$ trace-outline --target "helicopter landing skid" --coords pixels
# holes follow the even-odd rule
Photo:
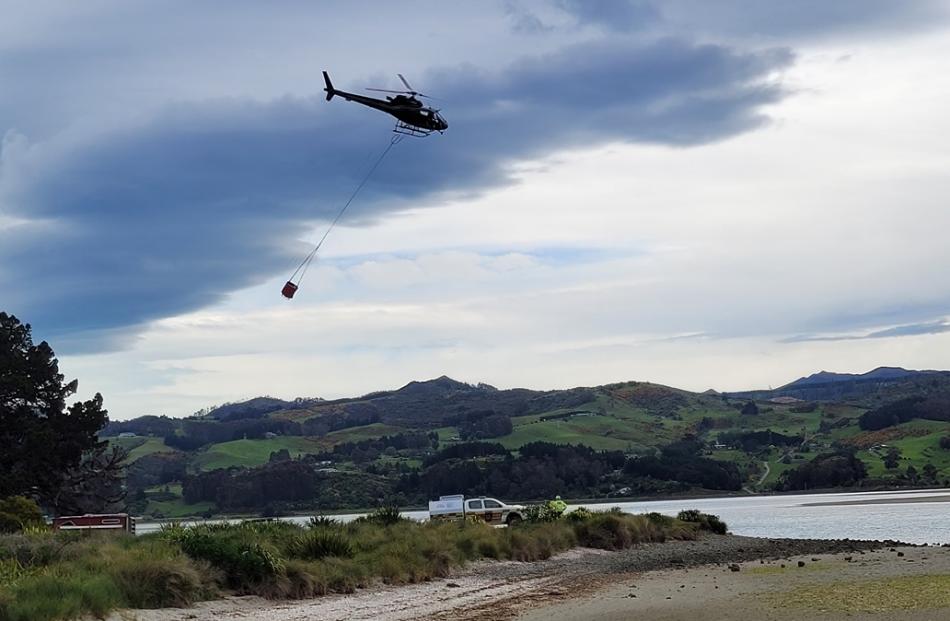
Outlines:
[[[414,137],[428,137],[432,132],[432,130],[425,130],[405,123],[401,121],[397,121],[393,130],[394,133]]]

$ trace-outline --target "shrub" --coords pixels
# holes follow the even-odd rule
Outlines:
[[[674,529],[677,518],[656,512],[651,512],[643,515],[646,519],[656,526],[663,529]]]
[[[312,529],[315,528],[336,527],[340,525],[340,522],[326,515],[319,515],[315,516],[311,516],[308,521],[307,527]]]
[[[104,618],[107,613],[123,604],[123,598],[119,589],[107,575],[87,575],[76,573],[69,575],[43,574],[26,578],[14,585],[10,590],[10,598],[6,601],[0,600],[0,619],[7,621],[41,621],[78,618],[87,615]]]
[[[549,503],[529,505],[524,509],[523,514],[526,522],[533,523],[539,523],[552,522],[558,520],[564,512],[563,508],[556,507]]]
[[[586,521],[592,517],[595,513],[584,507],[578,507],[572,511],[564,514],[564,518],[571,523],[576,523]]]
[[[691,510],[685,510],[680,512],[677,517],[680,521],[699,524],[699,529],[723,535],[727,534],[727,525],[718,516],[701,512],[697,510],[693,509]]]
[[[695,539],[695,529],[672,518],[658,514],[636,515],[625,514],[619,511],[612,510],[604,513],[594,513],[589,519],[574,524],[574,530],[581,546],[612,550],[624,549],[640,543],[653,542],[661,542],[667,539]]]
[[[354,552],[353,547],[348,537],[337,529],[333,528],[321,528],[306,532],[298,537],[292,550],[294,557],[310,560],[316,560],[328,557],[339,557],[348,558],[353,556]]]
[[[386,505],[378,508],[365,517],[366,521],[384,526],[389,526],[394,525],[407,519],[401,516],[398,506],[394,505]]]
[[[184,558],[150,558],[142,554],[128,556],[111,567],[109,573],[124,597],[127,605],[134,608],[184,607],[214,594],[214,589],[204,583],[201,576],[195,567]]]
[[[255,587],[275,578],[283,572],[283,561],[274,546],[251,527],[244,525],[203,525],[185,529],[179,541],[183,551],[192,558],[206,561],[223,572],[227,585],[234,589],[244,592],[252,592]]]
[[[62,533],[38,533],[33,535],[21,534],[0,536],[0,559],[13,559],[26,568],[47,566],[63,557],[64,553],[68,553],[67,546],[77,540],[76,533],[60,532]]]
[[[577,542],[577,536],[569,525],[562,523],[547,523],[536,525],[526,525],[522,528],[510,529],[507,532],[510,559],[527,562],[542,560],[549,558],[554,554],[573,547]]]
[[[36,502],[30,499],[20,496],[13,496],[8,498],[0,500],[0,533],[9,533],[20,532],[26,528],[45,525],[43,514]]]
[[[9,558],[7,559],[0,559],[0,588],[14,584],[19,580],[29,575],[29,570],[21,565],[15,558]]]

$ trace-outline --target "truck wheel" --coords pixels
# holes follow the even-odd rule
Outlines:
[[[523,519],[520,515],[516,514],[510,514],[507,518],[506,522],[508,526],[513,526],[523,521]]]

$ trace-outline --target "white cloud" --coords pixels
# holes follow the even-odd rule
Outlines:
[[[726,142],[692,149],[615,144],[592,150],[562,152],[510,165],[516,183],[477,197],[438,197],[367,226],[336,228],[294,302],[279,299],[280,278],[236,293],[211,308],[153,322],[126,352],[65,357],[63,370],[81,379],[83,392],[102,390],[116,417],[147,413],[187,414],[206,405],[268,393],[280,396],[348,396],[445,373],[466,381],[545,389],[639,378],[695,389],[731,390],[778,385],[816,370],[864,371],[883,364],[922,368],[950,367],[950,334],[909,334],[900,327],[938,322],[950,311],[950,245],[946,244],[950,119],[950,78],[944,68],[950,45],[943,31],[880,41],[867,34],[840,39],[828,35],[797,50],[799,62],[783,77],[798,93],[768,110],[772,125]],[[426,36],[409,38],[364,27],[334,28],[350,18],[342,13],[335,22],[293,24],[280,17],[274,33],[295,35],[275,48],[277,35],[250,42],[240,56],[223,58],[195,43],[195,32],[185,33],[181,54],[201,53],[176,76],[179,57],[150,52],[142,75],[122,74],[116,108],[153,100],[148,82],[180,97],[272,96],[296,89],[322,67],[285,59],[313,58],[358,76],[371,73],[385,49],[387,63],[410,74],[457,32],[467,33],[445,53],[445,63],[460,62],[485,46],[477,28],[439,30],[440,19],[425,23]],[[491,32],[505,32],[503,42],[490,48],[486,65],[502,65],[516,51],[553,45],[549,34],[509,34],[502,15],[464,14]],[[25,172],[9,164],[44,156],[17,134],[9,134],[3,148],[4,201]],[[366,38],[373,52],[351,58],[349,47],[319,55],[308,35],[318,32],[336,38]],[[881,333],[879,338],[832,342],[781,342],[792,335]],[[239,39],[255,22],[243,13],[225,18],[225,36]],[[68,96],[77,86],[69,81],[52,89]],[[365,217],[355,203],[349,223]],[[7,45],[28,48],[28,36]]]

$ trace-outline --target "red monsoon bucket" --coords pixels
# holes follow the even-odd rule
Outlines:
[[[287,281],[283,287],[281,292],[284,297],[288,299],[292,299],[297,291],[299,286],[290,281]]]

